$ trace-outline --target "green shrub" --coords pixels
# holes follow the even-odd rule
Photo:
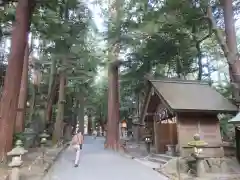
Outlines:
[[[15,146],[15,142],[18,140],[22,140],[23,144],[25,141],[25,136],[23,132],[19,133],[15,133],[13,136],[13,143]]]

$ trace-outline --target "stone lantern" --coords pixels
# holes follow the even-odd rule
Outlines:
[[[27,154],[27,150],[25,150],[22,146],[23,144],[21,140],[17,140],[16,143],[16,147],[11,150],[11,151],[7,153],[7,155],[12,157],[12,161],[8,164],[12,169],[10,176],[10,180],[19,180],[20,178],[20,168],[23,162],[21,158],[21,156],[25,154],[26,152]]]
[[[40,141],[41,145],[46,145],[47,141],[47,139],[49,136],[46,131],[45,129],[44,132],[42,134],[41,133],[39,137],[42,139]]]
[[[199,177],[205,173],[205,172],[204,163],[203,165],[204,158],[201,153],[202,153],[203,149],[202,148],[206,147],[208,145],[205,141],[201,140],[200,136],[199,134],[195,134],[193,137],[194,140],[189,142],[188,145],[192,147],[193,147],[193,155],[196,160],[196,173],[197,177]]]
[[[127,121],[126,120],[122,120],[121,123],[121,134],[122,138],[127,138]]]
[[[25,131],[23,133],[25,137],[25,144],[24,142],[25,148],[29,148],[30,146],[34,144],[34,141],[37,135],[37,133],[31,128],[25,128]]]
[[[204,141],[200,139],[200,135],[199,134],[195,134],[193,137],[194,140],[189,142],[188,145],[194,148],[194,154],[197,156],[199,156],[202,151],[202,148],[207,146],[208,144]]]
[[[39,137],[42,139],[40,141],[42,153],[42,163],[44,163],[45,151],[45,146],[47,143],[47,139],[49,136],[46,131],[45,129],[44,132],[42,134],[41,133]]]

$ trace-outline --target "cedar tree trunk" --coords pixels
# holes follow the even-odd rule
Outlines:
[[[23,67],[21,82],[20,92],[19,93],[18,110],[16,118],[15,127],[15,133],[19,133],[24,131],[24,121],[26,110],[27,93],[28,85],[28,71],[29,53],[29,46],[27,43],[25,50],[24,62]]]
[[[225,30],[226,38],[226,42],[228,49],[228,53],[229,59],[228,57],[229,70],[230,78],[233,85],[233,96],[237,103],[240,103],[240,63],[238,54],[236,37],[235,24],[233,12],[233,9],[232,0],[222,0],[223,7],[224,13]]]
[[[88,134],[91,135],[92,133],[92,116],[90,113],[88,116],[88,129],[87,127],[88,131]]]
[[[17,5],[16,12],[16,21],[14,24],[12,34],[10,56],[9,54],[8,65],[4,81],[4,85],[1,99],[0,108],[1,106],[0,115],[0,157],[2,161],[6,160],[6,152],[10,151],[12,147],[13,135],[16,115],[17,115],[18,100],[22,74],[24,58],[25,46],[26,48],[28,34],[31,8],[32,8],[29,0],[20,0]]]
[[[79,106],[78,112],[79,110],[78,115],[78,119],[79,129],[82,133],[83,135],[84,133],[84,98],[83,94],[79,93],[80,95],[78,97],[78,104],[79,102],[78,106],[79,104],[78,108]]]
[[[109,71],[109,78],[108,97],[108,113],[107,130],[107,134],[105,147],[110,149],[117,150],[119,149],[119,122],[120,118],[119,107],[119,96],[118,77],[118,67],[116,66],[111,66],[110,64]]]
[[[64,113],[65,95],[65,87],[66,79],[64,69],[61,73],[60,71],[60,81],[59,90],[58,107],[56,121],[54,127],[53,138],[53,142],[56,143],[63,137],[63,131],[62,126],[63,128]]]

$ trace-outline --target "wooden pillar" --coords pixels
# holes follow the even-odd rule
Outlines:
[[[156,149],[156,153],[160,153],[159,141],[158,136],[158,125],[155,119],[153,124],[154,128],[154,136],[155,144],[154,144]]]
[[[172,125],[170,121],[172,120],[168,119],[169,127],[169,134],[170,144],[173,145],[173,129]]]

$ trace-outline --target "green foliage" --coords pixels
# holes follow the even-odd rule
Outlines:
[[[102,121],[106,120],[107,116],[107,76],[105,76],[101,82],[95,84],[94,80],[98,72],[99,67],[105,66],[105,72],[110,57],[109,55],[113,50],[114,45],[120,44],[121,56],[117,57],[123,62],[120,71],[120,88],[121,118],[126,118],[134,113],[139,102],[139,94],[145,90],[144,77],[151,74],[154,78],[169,77],[187,78],[190,74],[195,79],[197,74],[206,67],[212,72],[218,69],[208,64],[202,67],[199,65],[198,60],[199,51],[196,47],[197,41],[208,34],[209,27],[207,22],[203,18],[206,13],[206,9],[207,1],[202,1],[198,6],[192,3],[195,1],[178,1],[174,0],[162,1],[153,0],[149,1],[141,0],[116,1],[116,8],[117,16],[114,17],[110,14],[108,9],[102,9],[106,28],[102,34],[98,34],[91,12],[84,1],[70,0],[53,0],[42,2],[37,4],[32,18],[31,31],[34,37],[38,40],[40,45],[33,49],[38,52],[39,57],[34,64],[42,73],[42,87],[41,93],[46,96],[47,84],[52,83],[49,77],[63,69],[67,78],[67,98],[76,97],[78,93],[83,93],[86,97],[87,107],[87,111],[92,113],[96,118]],[[215,39],[212,37],[201,42],[202,59],[210,59],[211,62],[224,62],[223,55],[220,51]],[[15,5],[10,3],[0,10],[0,23],[2,24],[0,32],[0,37],[6,37],[10,30],[5,27],[11,27],[12,22],[15,18]],[[215,88],[229,98],[231,91],[228,86],[220,84]],[[214,15],[220,25],[222,20],[220,8],[213,3],[213,8]],[[211,80],[208,75],[205,76],[203,71],[203,76],[202,80]],[[104,1],[98,1],[97,4],[104,8]],[[239,3],[235,3],[236,9],[238,9]],[[55,70],[50,69],[53,63]],[[75,105],[70,103],[68,108]],[[30,96],[34,92],[30,90]],[[71,111],[67,109],[69,115]]]
[[[138,96],[144,89],[145,85],[144,83],[146,75],[150,75],[155,78],[170,77],[196,80],[199,73],[202,81],[206,81],[215,86],[225,97],[230,97],[231,90],[225,83],[213,84],[211,73],[218,71],[220,72],[218,64],[224,64],[225,62],[223,54],[213,35],[201,42],[200,47],[200,51],[196,47],[199,40],[208,35],[210,27],[205,17],[208,1],[201,1],[200,4],[194,4],[195,1],[177,1],[173,0],[163,1],[150,0],[152,1],[134,0],[129,1],[122,1],[122,6],[117,8],[117,13],[122,16],[117,19],[109,18],[109,11],[104,12],[105,16],[106,25],[109,29],[104,33],[108,44],[108,48],[113,46],[116,41],[121,44],[121,50],[124,55],[118,58],[123,61],[123,65],[120,69],[120,83],[121,113],[122,117],[127,117],[133,113],[139,100]],[[219,25],[221,25],[222,18],[220,10],[215,1],[212,5],[213,15],[216,19]],[[201,53],[201,59],[199,59],[199,53]],[[235,4],[237,9],[238,5]]]
[[[197,58],[197,53],[195,36],[201,37],[204,31],[208,28],[206,22],[198,21],[201,17],[206,16],[202,10],[207,7],[203,4],[198,9],[197,7],[193,9],[193,4],[189,1],[151,1],[136,1],[132,0],[125,4],[127,10],[122,13],[121,22],[121,33],[119,41],[121,42],[122,48],[125,52],[121,74],[121,114],[124,116],[131,114],[136,107],[138,95],[144,88],[145,75],[150,74],[155,78],[164,77],[185,77],[190,73],[194,73],[198,70],[195,65]],[[115,31],[110,31],[110,38],[118,36]],[[196,32],[192,33],[193,26],[196,26]],[[122,9],[117,10],[122,11]]]
[[[219,117],[220,121],[220,130],[223,140],[226,141],[234,142],[235,138],[235,131],[234,126],[233,124],[229,124],[228,121],[229,120],[234,117],[231,115],[223,115]]]
[[[13,136],[13,144],[14,146],[17,140],[21,140],[23,143],[23,145],[26,139],[26,138],[24,134],[25,133],[15,133]]]
[[[37,49],[40,55],[38,59],[34,63],[35,69],[37,65],[42,73],[42,79],[40,91],[46,97],[48,97],[54,80],[55,74],[59,74],[60,72],[64,71],[67,80],[66,97],[70,99],[74,97],[76,101],[76,96],[80,93],[86,94],[87,90],[91,85],[96,74],[96,70],[99,60],[96,54],[96,50],[92,45],[94,37],[97,33],[92,18],[91,12],[88,8],[85,2],[74,0],[56,0],[44,3],[42,6],[37,6],[32,18],[32,31],[34,35],[39,41],[40,44]],[[72,104],[68,100],[65,109],[65,115],[69,118],[71,110],[70,109]],[[54,109],[52,113],[56,113]]]
[[[87,102],[87,107],[88,113],[91,113],[95,118],[96,122],[102,121],[100,122],[105,122],[107,118],[107,113],[108,109],[107,102],[108,96],[107,91],[108,93],[107,78],[105,77],[102,78],[104,79],[100,82],[93,84],[93,86],[92,87],[87,90],[89,90],[88,93],[92,95],[88,97]]]

